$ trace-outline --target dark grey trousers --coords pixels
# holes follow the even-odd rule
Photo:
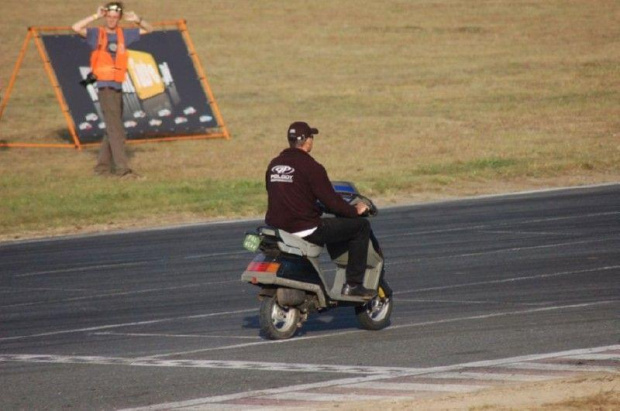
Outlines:
[[[122,91],[109,88],[103,88],[98,90],[99,101],[101,106],[106,127],[106,132],[101,144],[96,167],[95,172],[100,174],[113,172],[118,175],[123,175],[131,171],[129,167],[125,146],[126,135],[122,119],[123,104],[122,97]]]

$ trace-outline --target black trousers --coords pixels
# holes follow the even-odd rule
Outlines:
[[[326,245],[332,259],[348,251],[348,262],[346,270],[346,282],[352,285],[362,284],[364,279],[367,263],[368,247],[371,230],[370,224],[368,220],[364,218],[325,218],[321,220],[321,224],[316,231],[303,239],[321,246]]]

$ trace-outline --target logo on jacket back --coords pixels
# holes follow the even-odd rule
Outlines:
[[[271,182],[284,182],[293,183],[293,176],[295,169],[289,166],[285,165],[276,165],[271,168],[272,173],[270,179]]]

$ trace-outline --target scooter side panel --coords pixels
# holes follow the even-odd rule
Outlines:
[[[312,263],[307,259],[294,256],[289,257],[287,256],[283,256],[277,259],[281,266],[277,273],[277,277],[319,285],[323,286],[323,284]]]
[[[267,256],[263,254],[257,254],[242,275],[242,281],[253,282],[254,284],[257,280],[261,283],[266,284],[276,284],[276,279],[282,279],[301,282],[314,285],[323,288],[324,285],[314,265],[306,258],[298,256],[292,255]]]
[[[242,273],[241,280],[254,285],[263,286],[278,286],[298,289],[306,291],[317,295],[320,307],[326,307],[325,290],[323,285],[311,262],[304,258],[294,256],[286,257],[281,255],[277,257],[269,257],[263,254],[258,254],[249,265],[247,269]]]

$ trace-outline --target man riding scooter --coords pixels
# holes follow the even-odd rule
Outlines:
[[[290,146],[271,161],[266,171],[266,187],[268,194],[268,206],[265,221],[269,226],[278,228],[298,236],[309,242],[322,246],[327,245],[330,255],[338,250],[348,251],[349,258],[346,270],[346,281],[342,288],[342,295],[360,297],[371,300],[377,292],[363,286],[368,250],[368,246],[371,228],[368,219],[357,218],[368,211],[368,206],[362,202],[351,206],[336,193],[323,166],[310,156],[315,135],[319,133],[318,129],[310,127],[306,122],[294,122],[288,128],[287,137]],[[325,206],[336,218],[324,219],[320,217],[322,213],[317,200]]]

